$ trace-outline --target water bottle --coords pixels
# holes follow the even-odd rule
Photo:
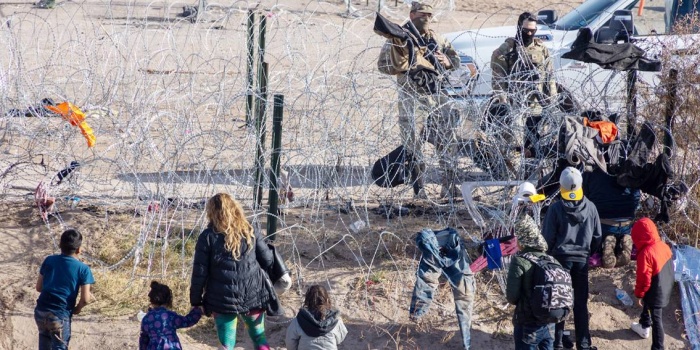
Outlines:
[[[621,289],[616,289],[616,295],[617,299],[621,301],[624,305],[628,306],[632,306],[633,302],[629,295],[623,290]]]

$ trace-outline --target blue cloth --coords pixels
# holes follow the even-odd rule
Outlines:
[[[139,341],[139,350],[146,350],[182,349],[176,330],[181,328],[191,327],[200,320],[202,313],[199,308],[194,308],[185,316],[180,315],[163,307],[158,307],[149,311],[144,317],[141,324],[141,331]]]
[[[43,278],[42,290],[38,299],[36,309],[40,311],[48,311],[63,319],[70,318],[74,309],[80,286],[95,283],[94,278],[89,267],[74,257],[61,254],[47,257],[42,264],[40,270],[40,274]]]
[[[515,350],[552,350],[553,348],[554,336],[555,328],[554,324],[549,324],[540,326],[528,325],[515,325],[513,334],[515,345]]]
[[[47,311],[40,311],[35,309],[34,316],[38,328],[39,338],[39,350],[67,350],[71,336],[71,319],[69,316],[61,317],[56,316],[54,313]]]
[[[502,264],[502,253],[500,245],[500,241],[497,239],[492,239],[485,241],[485,248],[487,261],[487,265],[490,270],[498,269],[502,269],[503,265]]]
[[[685,328],[690,345],[690,349],[695,350],[700,350],[700,250],[694,247],[685,245],[683,246],[673,246],[675,273],[675,279],[678,281],[681,298],[681,306],[682,308]]]
[[[444,275],[448,280],[452,288],[455,305],[455,310],[459,325],[464,349],[470,349],[470,334],[471,322],[475,292],[475,281],[466,256],[461,239],[455,229],[448,228],[434,233],[431,229],[423,229],[416,237],[416,243],[422,254],[418,269],[409,312],[412,318],[418,318],[426,314],[433,299],[438,285],[440,275]]]

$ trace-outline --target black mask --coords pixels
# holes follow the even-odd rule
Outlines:
[[[521,29],[518,34],[519,38],[520,38],[522,43],[524,46],[528,46],[533,43],[535,35],[536,30],[529,30]]]
[[[419,17],[421,18],[416,18],[412,20],[413,23],[417,30],[422,34],[427,33],[430,28],[430,21],[431,19],[427,17]]]

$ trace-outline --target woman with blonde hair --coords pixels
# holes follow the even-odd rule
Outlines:
[[[192,306],[203,306],[206,314],[213,316],[222,349],[233,349],[236,342],[236,330],[238,319],[242,319],[257,350],[268,350],[269,346],[265,335],[264,324],[264,315],[269,303],[276,299],[275,291],[265,287],[265,272],[273,263],[273,254],[259,233],[254,232],[253,228],[246,218],[240,203],[226,193],[219,193],[210,198],[206,205],[206,214],[210,224],[200,235],[196,244],[190,290],[190,301]]]

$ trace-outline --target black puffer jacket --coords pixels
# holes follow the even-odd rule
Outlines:
[[[201,233],[196,244],[190,290],[190,301],[193,306],[204,306],[207,312],[214,312],[223,314],[246,313],[254,309],[265,309],[270,301],[276,298],[274,292],[265,287],[265,272],[273,263],[273,255],[260,234],[256,232],[255,237],[255,247],[249,251],[246,242],[242,239],[241,250],[242,254],[238,261],[234,260],[231,252],[226,251],[224,235],[216,232],[210,227]]]

